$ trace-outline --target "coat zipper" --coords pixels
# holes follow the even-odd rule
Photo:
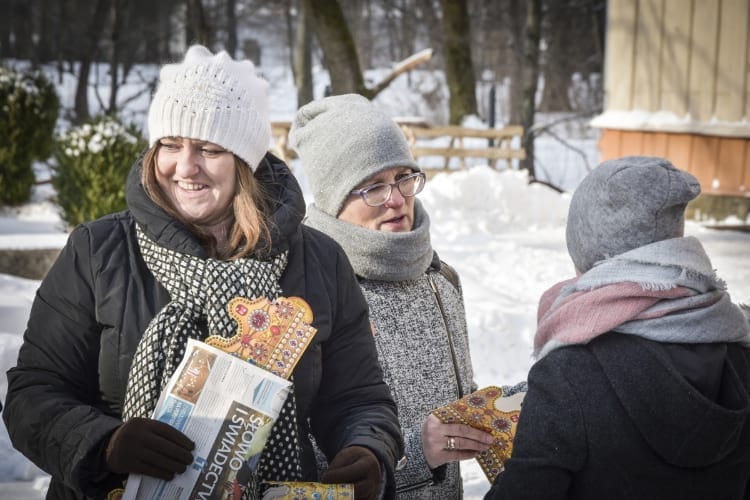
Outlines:
[[[426,486],[432,486],[436,483],[431,479],[426,479],[416,483],[411,483],[405,486],[399,487],[398,486],[396,490],[397,494],[403,493],[411,491],[422,488]]]
[[[434,279],[431,273],[428,273],[427,276],[429,280],[431,288],[436,298],[437,304],[440,311],[445,329],[452,360],[455,376],[458,386],[458,399],[464,396],[463,390],[463,386],[458,365],[455,349],[441,297]]]

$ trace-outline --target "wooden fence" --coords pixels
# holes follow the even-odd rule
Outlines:
[[[527,156],[522,146],[523,134],[523,127],[513,125],[500,128],[482,129],[453,126],[434,127],[409,121],[399,123],[406,137],[415,160],[420,164],[420,159],[430,157],[443,157],[442,166],[427,170],[449,170],[452,158],[458,159],[460,169],[466,168],[467,158],[485,158],[492,167],[497,167],[498,161],[504,160],[509,168],[514,159],[521,160]],[[272,122],[272,130],[274,141],[272,152],[286,161],[296,157],[296,153],[288,147],[288,133],[292,122]]]
[[[401,126],[406,136],[415,159],[419,164],[420,158],[435,156],[443,158],[442,169],[448,169],[452,158],[457,158],[461,169],[466,168],[466,159],[471,158],[485,158],[492,167],[496,167],[499,160],[505,160],[509,168],[513,159],[523,160],[527,155],[522,147],[523,131],[522,126],[508,126],[500,128],[480,129],[455,126],[431,127],[418,127],[406,125]]]

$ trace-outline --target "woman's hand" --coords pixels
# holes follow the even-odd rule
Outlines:
[[[443,424],[435,415],[429,414],[423,423],[421,431],[423,453],[430,468],[434,469],[448,462],[474,458],[479,452],[488,450],[494,439],[491,434],[463,424]]]
[[[331,462],[327,470],[321,477],[321,481],[325,483],[349,483],[354,485],[356,499],[371,500],[377,498],[381,484],[381,468],[380,463],[374,453],[364,446],[349,446],[339,451]]]
[[[124,474],[135,473],[151,476],[169,481],[177,474],[184,472],[193,460],[192,451],[195,445],[186,435],[169,425],[158,420],[143,418],[133,418],[120,426],[112,435],[107,446],[105,459],[107,466],[112,472]]]

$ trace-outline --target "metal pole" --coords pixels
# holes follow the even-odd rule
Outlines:
[[[496,110],[496,87],[495,83],[490,83],[489,100],[489,128],[495,128]],[[494,144],[494,139],[490,138],[488,141],[488,146],[493,148]]]

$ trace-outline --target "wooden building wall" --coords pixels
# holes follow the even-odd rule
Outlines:
[[[605,64],[605,111],[591,123],[603,129],[600,147],[602,160],[630,154],[650,154],[668,157],[672,162],[697,176],[705,193],[750,196],[750,0],[609,0],[608,6],[607,42]]]
[[[736,196],[750,196],[750,138],[723,137],[698,134],[605,129],[602,133],[599,145],[602,160],[632,155],[658,156],[668,158],[674,165],[695,175],[701,184],[703,193]]]

